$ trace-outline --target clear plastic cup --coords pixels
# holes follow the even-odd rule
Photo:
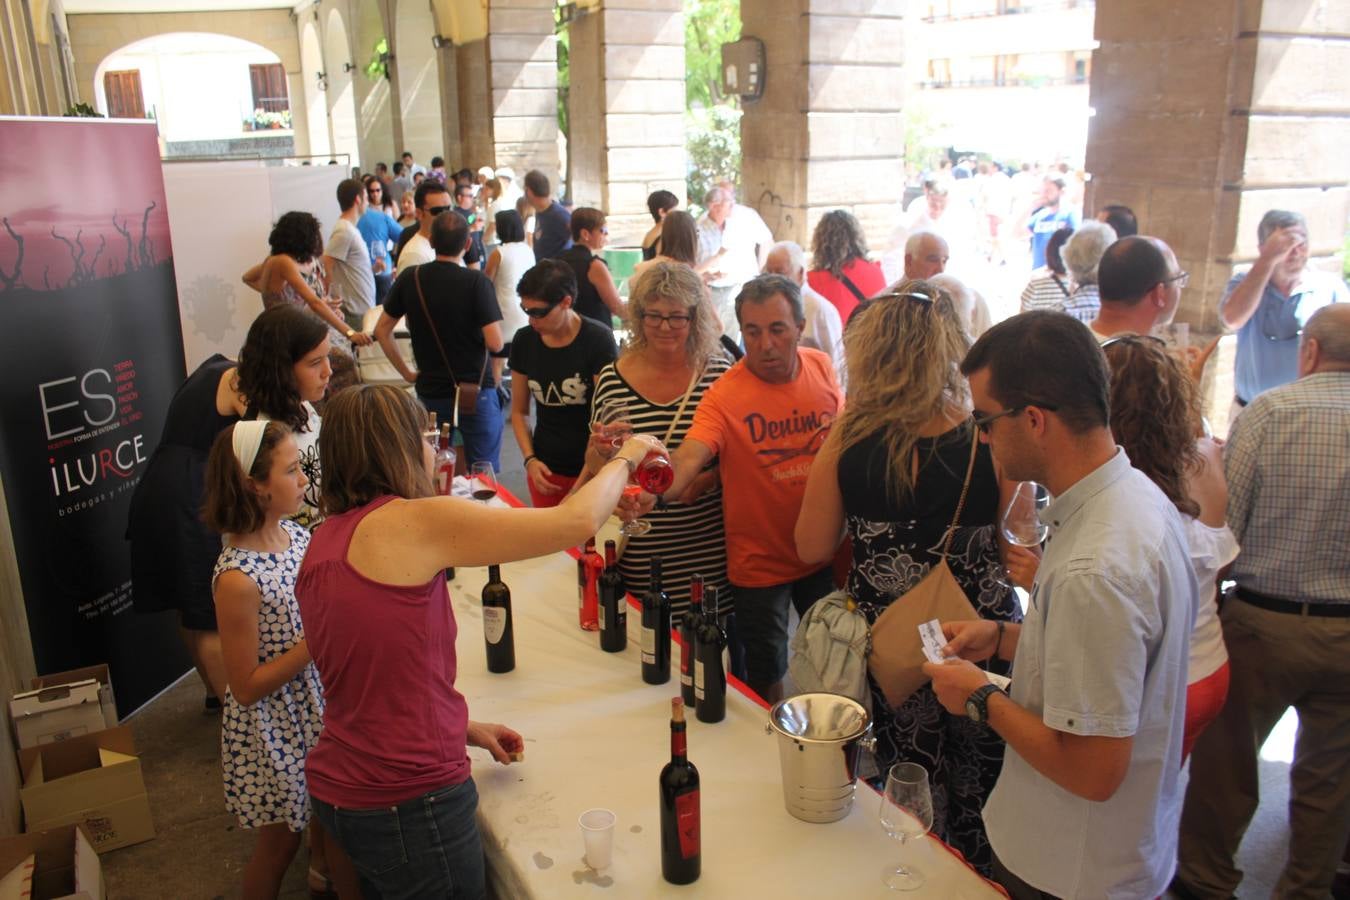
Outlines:
[[[614,827],[616,822],[616,815],[610,810],[598,808],[585,811],[578,819],[584,842],[586,863],[591,869],[598,870],[606,868],[611,864]]]

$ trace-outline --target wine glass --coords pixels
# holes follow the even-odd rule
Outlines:
[[[902,843],[920,838],[932,828],[933,810],[927,770],[919,764],[906,762],[891,766],[881,799],[879,817],[881,825],[888,835]],[[885,867],[882,872],[883,883],[892,890],[901,891],[917,890],[925,883],[925,875],[912,867],[898,865]]]
[[[486,505],[497,495],[497,480],[493,465],[490,461],[480,461],[472,464],[470,472],[471,491],[473,499],[480,501]]]
[[[622,400],[611,400],[602,405],[596,416],[596,422],[599,426],[602,437],[608,438],[613,449],[619,449],[633,432],[630,407]]]
[[[1037,482],[1019,482],[1001,518],[1001,533],[1013,545],[1030,548],[1039,546],[1048,535],[1049,527],[1041,521],[1040,514],[1050,504],[1051,496],[1047,489]],[[1014,587],[1004,573],[999,582],[1006,587]]]
[[[623,523],[618,532],[628,537],[640,536],[649,532],[651,528],[651,523],[640,517]],[[623,489],[622,496],[636,500],[643,492],[643,487],[630,477]]]

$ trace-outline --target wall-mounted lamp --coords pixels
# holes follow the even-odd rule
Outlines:
[[[349,73],[357,68],[354,64],[349,61],[343,63],[343,69],[344,73]]]
[[[328,77],[326,73],[320,70],[316,75],[319,91],[328,91]]]
[[[445,47],[452,45],[452,41],[438,34],[432,35],[432,42],[433,48],[439,50]]]

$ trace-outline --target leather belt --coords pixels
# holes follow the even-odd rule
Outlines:
[[[1234,596],[1246,603],[1273,612],[1316,617],[1336,617],[1341,618],[1350,617],[1350,603],[1341,604],[1333,603],[1304,603],[1275,598],[1239,587],[1234,591]]]

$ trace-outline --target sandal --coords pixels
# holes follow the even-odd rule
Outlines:
[[[308,869],[307,878],[309,897],[313,900],[338,900],[338,895],[330,878],[312,868]]]

